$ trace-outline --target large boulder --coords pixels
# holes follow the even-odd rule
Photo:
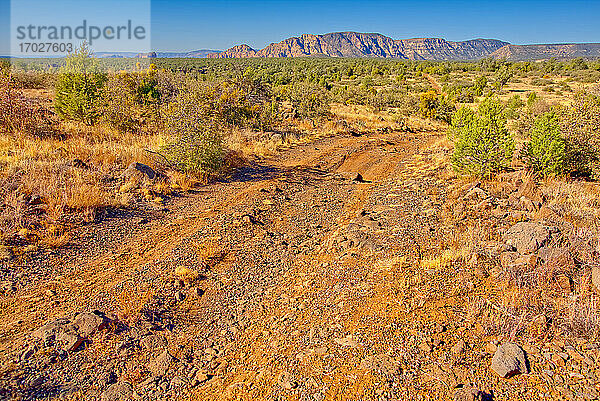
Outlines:
[[[525,374],[529,372],[525,353],[517,344],[511,343],[506,343],[497,347],[496,351],[493,356],[490,368],[501,377],[508,378],[521,373]]]
[[[519,222],[507,230],[503,237],[504,242],[517,250],[521,254],[529,254],[534,253],[548,242],[551,236],[551,229],[538,223],[530,222]]]

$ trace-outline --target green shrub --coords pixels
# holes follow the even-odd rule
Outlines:
[[[200,85],[195,88],[187,88],[181,91],[179,95],[169,107],[166,118],[165,128],[168,135],[172,138],[171,142],[161,148],[160,153],[168,162],[170,166],[182,171],[197,173],[210,173],[216,171],[222,166],[224,153],[223,146],[223,118],[212,105],[214,87]]]
[[[549,112],[537,117],[530,135],[530,141],[524,145],[521,156],[527,165],[535,172],[544,176],[557,175],[561,174],[565,172],[567,157],[565,140],[561,137],[559,121],[555,113]]]
[[[484,91],[487,86],[487,78],[482,75],[477,78],[473,87],[474,89],[474,94],[477,96],[482,96],[484,93]]]
[[[452,116],[456,109],[456,107],[448,97],[441,94],[439,95],[433,90],[428,91],[420,94],[419,109],[422,116],[426,118],[431,118],[449,123],[451,122]]]
[[[580,93],[576,96],[572,105],[564,110],[561,116],[561,130],[566,140],[567,152],[567,168],[571,173],[590,176],[594,178],[600,178],[600,95],[596,95],[592,93]]]
[[[487,177],[500,170],[509,166],[514,152],[514,138],[507,128],[502,103],[498,100],[488,98],[479,105],[478,114],[464,107],[454,115],[451,130],[454,136],[455,150],[452,159],[453,166],[457,172],[463,174]]]
[[[88,125],[93,125],[97,120],[99,116],[99,106],[98,101],[100,97],[100,90],[106,80],[106,74],[102,73],[99,68],[96,60],[92,58],[92,54],[85,43],[73,53],[66,57],[65,64],[60,70],[55,90],[55,99],[54,104],[57,115],[61,118],[80,121]]]
[[[101,90],[101,96],[99,100],[100,116],[101,121],[113,127],[122,132],[133,132],[138,131],[144,127],[153,128],[150,123],[158,123],[161,100],[161,93],[157,77],[157,70],[151,65],[149,69],[133,72],[121,72],[117,74],[110,75]]]
[[[312,120],[325,116],[330,113],[329,102],[329,96],[326,90],[320,86],[304,82],[296,82],[283,89],[282,96],[284,99],[289,101],[299,117]]]
[[[521,100],[520,96],[515,94],[507,101],[506,105],[505,114],[507,118],[513,120],[518,119],[520,114],[519,111],[526,104]]]

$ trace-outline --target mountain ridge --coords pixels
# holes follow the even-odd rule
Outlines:
[[[212,58],[246,58],[250,57],[269,58],[322,56],[335,57],[365,57],[388,58],[420,60],[471,60],[485,57],[510,43],[494,39],[476,39],[458,42],[448,41],[441,38],[417,38],[396,40],[378,33],[363,33],[347,31],[329,33],[320,35],[306,34],[296,37],[292,37],[276,43],[272,43],[261,50],[256,50],[245,44],[235,46],[220,53],[214,53],[206,56]]]
[[[498,59],[504,59],[512,61],[529,60],[541,60],[553,58],[562,59],[585,58],[600,58],[600,43],[559,43],[557,44],[549,44],[507,45],[491,53],[490,57]]]

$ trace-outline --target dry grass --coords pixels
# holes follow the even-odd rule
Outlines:
[[[142,311],[155,294],[155,290],[151,289],[144,291],[139,291],[129,288],[124,288],[117,297],[117,306],[118,310],[117,315],[120,321],[132,327],[142,316]]]

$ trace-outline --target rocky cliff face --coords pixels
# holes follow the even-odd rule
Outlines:
[[[471,60],[485,57],[509,43],[496,40],[486,39],[479,39],[460,42],[452,42],[437,38],[428,38],[401,40],[396,40],[380,34],[372,33],[340,32],[320,35],[305,34],[299,37],[290,38],[278,43],[274,43],[261,50],[257,51],[246,45],[235,46],[223,52],[209,55],[209,57],[222,58],[267,57],[295,57],[318,56],[341,57],[372,57],[423,60]]]
[[[257,57],[257,52],[246,44],[241,44],[243,45],[238,45],[219,53],[209,54],[206,56],[209,58],[244,58]]]
[[[578,44],[548,44],[526,45],[507,45],[493,52],[490,56],[498,59],[517,60],[540,60],[553,58],[562,59],[579,58],[577,57],[590,58],[600,58],[600,43],[582,43]]]

